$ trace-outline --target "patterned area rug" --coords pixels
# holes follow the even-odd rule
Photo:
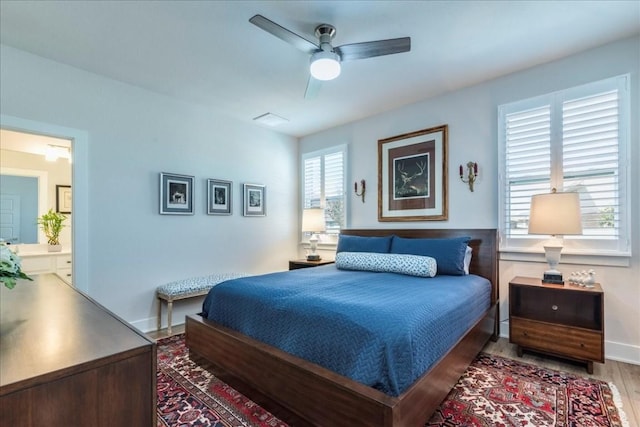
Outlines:
[[[189,359],[184,340],[184,333],[158,341],[157,352],[157,425],[169,427],[205,426],[220,427],[287,427],[287,425],[259,406],[217,378],[205,369]]]
[[[481,353],[467,370],[426,426],[431,427],[477,426],[526,427],[534,426],[577,427],[628,427],[623,414],[616,404],[619,400],[615,386],[600,381],[588,379],[557,371],[550,370],[487,354]],[[158,341],[157,403],[158,427],[210,426],[215,427],[287,427],[287,425],[189,359],[183,334]]]
[[[620,397],[614,385],[602,381],[585,378],[562,372],[547,369],[492,355],[481,353],[463,375],[428,423],[428,427],[453,426],[478,427],[492,426],[517,427],[539,426],[604,427],[629,427],[621,408]]]

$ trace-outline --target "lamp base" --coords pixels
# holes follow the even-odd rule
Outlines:
[[[320,261],[321,259],[320,255],[318,254],[310,254],[306,256],[307,261]]]
[[[561,273],[557,272],[545,272],[542,280],[544,283],[559,284],[564,284],[563,278]]]

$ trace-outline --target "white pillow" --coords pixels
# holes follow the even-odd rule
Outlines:
[[[465,275],[471,274],[469,272],[469,267],[471,262],[472,256],[472,248],[468,246],[467,246],[464,259],[464,271]]]
[[[414,255],[382,253],[356,252],[338,252],[335,261],[337,269],[382,272],[388,272],[423,277],[435,277],[437,270],[436,260],[431,257]]]

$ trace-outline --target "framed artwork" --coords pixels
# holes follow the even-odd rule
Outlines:
[[[160,173],[160,214],[177,215],[194,215],[193,202],[193,194],[194,176],[166,173]]]
[[[65,185],[56,185],[56,212],[64,214],[72,214],[72,195],[71,186]]]
[[[448,125],[435,127],[379,140],[378,145],[378,221],[443,221],[448,219],[447,174]]]
[[[266,188],[264,185],[256,184],[245,184],[243,186],[243,207],[244,205],[243,214],[245,216],[266,216]]]
[[[207,215],[232,215],[232,182],[223,180],[211,179],[207,179]]]

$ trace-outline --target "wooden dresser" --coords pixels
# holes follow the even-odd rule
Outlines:
[[[156,425],[156,344],[91,299],[63,282],[53,274],[35,276],[33,282],[22,281],[11,291],[0,284],[0,426],[41,426],[151,427]]]
[[[543,284],[539,278],[516,277],[509,282],[510,342],[518,345],[517,352],[521,357],[523,348],[559,356],[586,363],[587,371],[593,374],[593,361],[604,363],[604,294],[599,284],[592,288],[588,288],[571,285]]]

